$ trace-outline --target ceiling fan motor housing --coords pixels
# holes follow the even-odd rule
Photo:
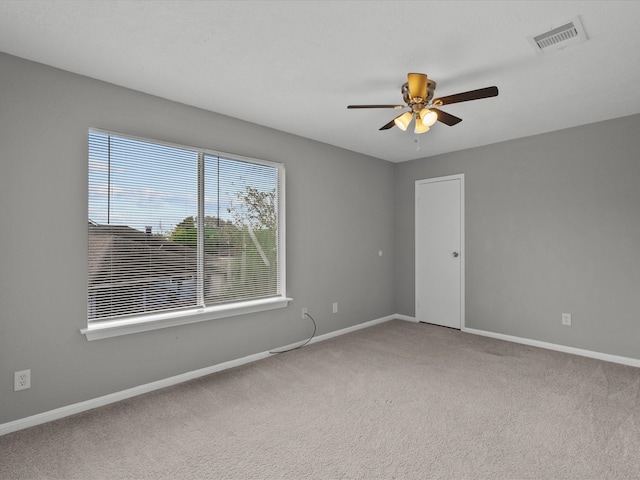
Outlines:
[[[425,74],[408,74],[411,75],[420,75],[424,77],[423,81],[426,83],[425,97],[414,95],[412,98],[409,86],[409,82],[404,83],[401,90],[405,102],[415,114],[427,106],[431,101],[434,95],[436,86],[436,82],[430,79]]]

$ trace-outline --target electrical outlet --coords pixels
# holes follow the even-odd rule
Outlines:
[[[308,313],[308,308],[304,307],[306,308],[302,308],[301,319],[305,320]]]
[[[562,316],[562,325],[571,326],[572,322],[571,314],[565,313],[563,313]]]
[[[14,372],[14,391],[29,389],[31,386],[31,370],[24,370],[22,371]]]
[[[334,303],[333,304],[332,309],[332,313],[335,314],[338,312],[338,303],[336,302]]]

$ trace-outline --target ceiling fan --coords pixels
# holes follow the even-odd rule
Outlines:
[[[449,126],[453,126],[462,121],[462,119],[434,107],[480,99],[498,96],[498,88],[494,86],[484,88],[437,98],[433,98],[436,82],[428,78],[427,74],[415,73],[409,73],[407,83],[403,84],[401,91],[406,105],[348,105],[347,109],[387,108],[402,109],[409,107],[409,111],[403,113],[383,126],[378,130],[386,130],[396,126],[402,130],[406,130],[415,116],[416,121],[414,132],[418,134],[427,132],[435,122],[439,121]]]

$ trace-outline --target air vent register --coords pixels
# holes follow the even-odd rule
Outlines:
[[[560,26],[543,33],[527,37],[532,46],[538,54],[543,54],[563,49],[571,45],[585,42],[587,39],[585,32],[579,17],[578,16]]]

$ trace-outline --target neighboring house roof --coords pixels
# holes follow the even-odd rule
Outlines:
[[[90,285],[131,281],[133,271],[137,281],[166,278],[181,279],[191,278],[196,275],[196,263],[197,253],[195,248],[184,246],[127,226],[102,225],[89,221],[88,231],[89,235],[88,280]]]

